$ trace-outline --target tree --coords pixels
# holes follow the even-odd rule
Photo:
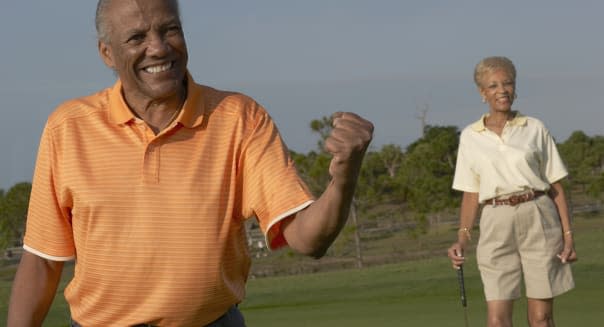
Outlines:
[[[0,247],[5,248],[10,246],[19,245],[23,236],[30,193],[31,193],[31,184],[26,182],[16,184],[4,194],[4,195],[0,200]]]
[[[325,151],[318,152],[311,151],[306,155],[294,152],[290,153],[299,173],[311,191],[315,196],[319,196],[328,184],[330,179],[329,171],[328,170],[331,158]]]
[[[320,119],[311,120],[310,127],[312,131],[318,133],[320,137],[317,143],[320,152],[324,152],[324,143],[327,138],[330,134],[332,129],[332,121],[333,121],[331,117],[324,116]]]
[[[604,136],[589,137],[583,131],[574,131],[566,141],[558,146],[561,155],[569,171],[569,181],[574,185],[580,188],[581,191],[593,197],[599,197],[604,191],[603,181],[604,177]]]
[[[385,167],[389,177],[394,178],[398,170],[402,164],[404,154],[400,146],[393,144],[386,144],[382,148],[378,153],[379,158]]]
[[[386,144],[378,151],[371,151],[367,153],[360,173],[356,194],[358,199],[362,201],[363,207],[380,202],[388,202],[393,199],[397,199],[397,202],[403,202],[405,197],[401,190],[403,190],[400,181],[397,177],[403,164],[404,154],[400,146],[392,144]]]
[[[425,135],[408,147],[400,172],[400,184],[405,189],[406,199],[410,208],[416,212],[416,225],[422,232],[426,232],[425,223],[425,216],[436,213],[446,208],[455,207],[458,203],[459,194],[453,191],[451,187],[453,178],[459,138],[458,128],[454,126],[427,126]]]

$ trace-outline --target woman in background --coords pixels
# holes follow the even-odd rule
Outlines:
[[[528,302],[528,320],[531,327],[542,326],[554,326],[553,311],[553,298],[575,287],[569,263],[578,259],[574,249],[570,218],[564,191],[560,181],[567,176],[567,171],[558,153],[554,140],[541,121],[512,110],[512,105],[516,97],[516,70],[512,62],[506,57],[488,57],[479,62],[475,68],[474,79],[484,103],[488,104],[489,112],[463,130],[461,134],[453,188],[463,192],[460,213],[460,225],[457,241],[448,250],[448,255],[457,270],[465,261],[464,251],[471,238],[471,233],[480,205],[483,205],[480,222],[480,235],[477,247],[477,260],[488,308],[488,326],[512,326],[513,301],[521,296],[520,289],[523,278]]]

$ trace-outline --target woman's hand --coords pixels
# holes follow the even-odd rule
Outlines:
[[[576,250],[575,252],[574,246],[574,242],[572,236],[573,235],[569,233],[564,235],[564,246],[563,251],[559,254],[557,255],[559,259],[560,259],[562,263],[570,263],[574,262],[578,260]]]
[[[451,260],[454,269],[459,269],[460,266],[464,264],[465,260],[464,252],[465,246],[465,245],[460,242],[456,242],[451,245],[448,250],[448,256]]]

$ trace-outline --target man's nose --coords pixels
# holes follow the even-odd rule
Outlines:
[[[160,35],[150,35],[147,51],[148,55],[158,57],[163,57],[169,52],[170,46],[165,38]]]

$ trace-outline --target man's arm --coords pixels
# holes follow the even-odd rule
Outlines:
[[[373,124],[357,115],[352,113],[335,113],[333,117],[333,128],[330,135],[325,142],[325,149],[333,155],[329,168],[329,172],[332,178],[326,189],[320,197],[307,208],[297,213],[296,218],[284,221],[283,234],[290,247],[301,253],[318,258],[324,255],[329,247],[335,239],[346,222],[354,194],[357,180],[365,153],[373,135]]]
[[[24,250],[13,284],[9,307],[7,327],[35,326],[41,326],[54,298],[60,279],[63,267],[63,262],[47,260]]]

